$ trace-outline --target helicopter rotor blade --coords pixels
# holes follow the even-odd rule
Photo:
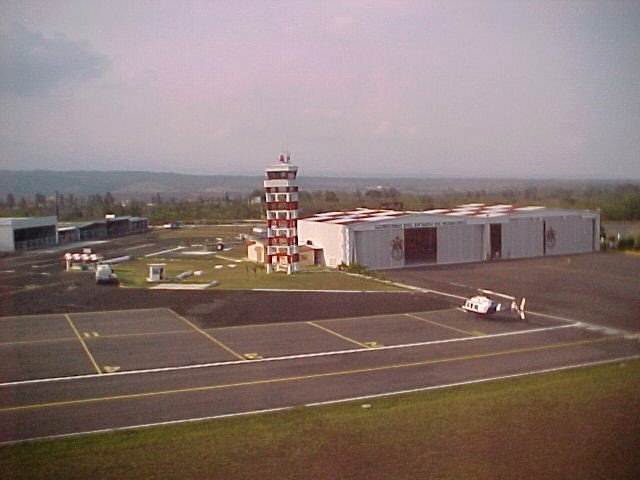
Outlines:
[[[494,295],[500,297],[511,300],[515,300],[515,297],[501,293],[486,289],[479,289],[480,292],[490,295]]]

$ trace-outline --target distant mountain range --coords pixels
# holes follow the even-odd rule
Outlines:
[[[0,170],[0,196],[4,197],[9,193],[19,196],[29,196],[37,194],[54,195],[56,191],[66,194],[84,195],[112,193],[116,198],[129,198],[148,199],[158,192],[165,198],[182,198],[196,196],[220,196],[226,193],[247,195],[263,186],[263,176],[219,175],[191,175],[163,172],[119,171],[49,171],[45,170],[25,171]],[[348,191],[365,190],[378,187],[395,188],[401,191],[433,195],[449,191],[497,191],[508,188],[524,188],[532,186],[559,186],[572,187],[604,183],[615,184],[623,181],[571,180],[540,180],[479,178],[403,178],[309,177],[301,175],[299,179],[300,188],[308,191],[321,190]]]

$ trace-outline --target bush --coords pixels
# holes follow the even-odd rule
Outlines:
[[[630,236],[631,237],[625,237],[621,238],[618,242],[618,248],[621,249],[633,249],[635,244],[635,242],[634,238]]]
[[[338,268],[340,271],[367,276],[378,279],[382,280],[386,280],[386,277],[382,274],[375,271],[371,271],[365,266],[355,263],[348,265],[341,263]]]

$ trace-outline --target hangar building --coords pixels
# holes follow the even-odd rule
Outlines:
[[[10,217],[0,218],[0,252],[13,252],[17,250],[27,250],[52,246],[57,244],[58,240],[57,231],[57,216],[49,216],[47,217]]]
[[[547,208],[539,206],[514,207],[510,205],[488,205],[473,203],[450,209],[436,209],[420,212],[377,210],[362,208],[347,212],[339,211],[316,214],[298,221],[299,244],[323,247],[323,264],[332,267],[357,263],[372,269],[383,269],[432,264],[448,264],[590,252],[599,250],[600,215],[598,211],[577,211]]]

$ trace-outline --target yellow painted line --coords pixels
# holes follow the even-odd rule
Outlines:
[[[343,317],[327,319],[315,320],[318,321],[332,321],[330,322],[339,321],[360,320],[364,320],[380,318],[391,317],[396,317],[405,315],[405,313],[389,313],[385,314],[381,314],[366,316],[347,317]],[[457,310],[457,308],[453,307],[451,308],[434,310],[430,311],[414,312],[411,314],[422,314],[426,315],[435,313],[439,313],[453,311]]]
[[[88,339],[94,339],[98,338],[102,339],[117,338],[138,337],[183,334],[194,334],[193,329],[187,330],[176,330],[160,332],[135,333],[125,334],[95,335],[89,335],[86,331],[83,335]],[[63,338],[58,338],[35,340],[28,340],[9,342],[0,342],[0,346],[7,345],[18,345],[41,344],[62,342],[75,341],[77,337],[65,337]]]
[[[288,322],[274,322],[259,324],[238,325],[221,327],[214,327],[205,330],[222,330],[241,329],[263,327],[273,327],[291,325],[300,325],[307,322],[295,321],[290,321]],[[402,313],[383,314],[367,316],[330,318],[314,320],[316,322],[328,321],[335,322],[333,321],[354,320],[364,320],[405,315]],[[413,312],[416,314],[429,314],[443,312],[447,312],[457,310],[457,308],[446,308],[448,309],[443,309],[421,312]]]
[[[71,313],[71,315],[82,316],[92,316],[90,315],[98,316],[106,314],[121,313],[149,312],[157,311],[158,312],[167,312],[174,313],[171,309],[159,307],[160,308],[153,308],[131,309],[107,310],[98,311],[76,312]]]
[[[29,340],[9,342],[0,342],[0,346],[21,345],[39,344],[67,342],[76,340],[76,337],[68,337],[64,338],[49,339],[33,340]]]
[[[205,330],[223,330],[242,329],[251,328],[272,327],[292,325],[297,325],[295,324],[301,325],[305,322],[297,321],[291,321],[287,322],[275,322],[260,324],[235,325],[231,326],[219,327],[212,327]]]
[[[475,336],[479,336],[486,335],[482,332],[476,331],[468,331],[460,329],[441,323],[430,320],[425,319],[412,314],[406,314],[404,315],[430,324],[461,333],[468,335]]]
[[[57,286],[63,286],[67,284],[71,284],[76,282],[70,281],[65,282],[60,282],[41,285],[27,285],[21,288],[20,288],[3,293],[8,294],[13,294],[20,293],[26,291],[30,291]]]
[[[324,327],[313,322],[309,321],[310,322],[306,322],[306,323],[331,334],[352,343],[362,347],[365,348],[371,348],[371,347],[365,344],[340,334],[330,329]]]
[[[0,321],[12,321],[20,320],[28,318],[45,317],[64,317],[64,314],[56,313],[52,314],[34,314],[26,315],[12,316],[0,317]]]
[[[228,352],[237,358],[241,360],[245,360],[247,359],[217,339],[198,327],[188,320],[175,312],[171,310],[170,311],[177,317],[182,320],[190,326],[195,330],[203,335]]]
[[[154,336],[168,335],[183,334],[193,334],[193,329],[187,330],[176,330],[157,332],[146,332],[123,334],[114,334],[100,335],[100,339],[119,338],[137,337]]]
[[[98,373],[102,374],[102,372],[88,348],[71,319],[66,313],[64,316],[73,330],[76,336],[80,342],[83,348],[87,354],[92,364]]]
[[[188,393],[194,393],[219,390],[223,389],[307,380],[384,371],[471,360],[557,349],[597,343],[608,342],[621,339],[623,336],[610,336],[598,338],[530,347],[492,352],[437,359],[425,360],[407,363],[357,369],[269,379],[249,381],[235,383],[188,388],[130,394],[125,394],[107,397],[99,397],[38,404],[24,405],[12,407],[0,408],[0,413],[45,408],[60,407],[110,401],[125,400]]]

